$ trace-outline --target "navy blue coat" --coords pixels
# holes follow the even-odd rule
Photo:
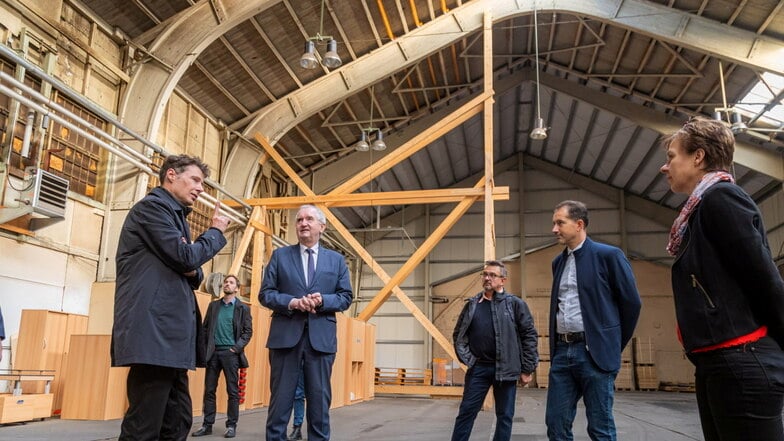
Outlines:
[[[196,369],[197,333],[201,332],[201,319],[193,291],[199,286],[203,276],[200,267],[214,257],[226,243],[222,232],[213,228],[208,229],[192,243],[186,217],[191,210],[181,204],[165,189],[157,187],[131,208],[121,230],[116,257],[117,270],[111,354],[113,366],[128,366],[134,364],[144,364],[176,368]],[[198,273],[191,278],[183,275],[194,270]]]
[[[314,277],[310,284],[306,285],[299,244],[275,249],[266,268],[259,297],[260,303],[273,311],[267,346],[271,349],[281,349],[292,348],[298,343],[304,332],[306,321],[310,343],[315,350],[327,353],[337,353],[336,318],[334,313],[348,309],[352,301],[352,292],[349,273],[344,256],[334,251],[320,247]],[[323,303],[315,314],[289,310],[288,306],[291,300],[316,292],[321,292]]]
[[[574,252],[580,305],[585,334],[585,344],[592,359],[599,368],[608,372],[617,371],[620,367],[621,351],[631,339],[639,317],[641,306],[641,301],[630,264],[619,248],[586,239],[582,247]],[[568,255],[566,249],[552,262],[553,280],[550,313],[550,353],[555,354],[557,305],[560,281]]]

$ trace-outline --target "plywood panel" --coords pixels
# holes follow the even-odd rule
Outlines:
[[[89,310],[87,330],[87,334],[111,334],[112,330],[114,309],[114,303],[115,283],[97,282],[92,285]]]
[[[122,418],[127,408],[126,380],[129,368],[125,367],[111,368],[110,351],[111,335],[72,335],[70,345],[70,350],[67,363],[68,379],[64,385],[61,419],[94,420],[105,420]]]

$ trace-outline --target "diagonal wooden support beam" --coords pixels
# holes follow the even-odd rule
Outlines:
[[[483,93],[470,100],[427,130],[417,135],[372,165],[333,189],[329,194],[346,194],[351,193],[365,184],[423,148],[430,144],[469,119],[484,110],[484,102],[488,100],[492,101],[492,95]]]
[[[473,197],[467,197],[454,208],[450,213],[409,258],[406,262],[397,272],[393,278],[386,282],[384,286],[358,316],[359,319],[365,321],[369,320],[392,293],[392,288],[399,285],[432,250],[438,243],[478,198],[478,195]],[[484,178],[473,187],[480,189],[484,186]]]
[[[229,269],[229,274],[238,274],[239,270],[252,238],[255,230],[257,229],[256,224],[261,224],[262,220],[262,208],[257,206],[252,211],[242,237],[235,252],[235,256]],[[271,234],[271,230],[267,229],[266,233]]]
[[[323,204],[316,204],[323,212],[332,226],[348,243],[385,284],[389,282],[390,277],[368,252],[354,237],[333,213]],[[456,355],[452,344],[432,323],[399,287],[395,285],[392,290],[401,302],[430,334],[436,341],[452,358],[456,360]],[[283,158],[269,143],[267,139],[257,133],[255,138],[264,149],[303,193],[309,196],[316,195],[313,191],[294,171]]]

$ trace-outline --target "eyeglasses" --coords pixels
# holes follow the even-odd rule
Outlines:
[[[488,277],[493,280],[499,278],[503,278],[503,276],[499,274],[488,272],[487,272],[484,271],[479,273],[480,277],[483,278]]]

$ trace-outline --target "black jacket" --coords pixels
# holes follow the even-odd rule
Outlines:
[[[249,364],[244,352],[244,348],[248,343],[252,336],[252,320],[250,308],[238,299],[235,299],[233,322],[233,335],[235,342],[233,349],[235,353],[240,354],[240,368],[247,368]],[[221,299],[219,299],[211,302],[205,315],[203,326],[206,339],[206,361],[211,358],[215,350],[215,331],[217,323]]]
[[[113,366],[128,366],[134,364],[144,364],[176,368],[196,369],[197,331],[201,331],[201,319],[193,291],[198,287],[202,277],[201,266],[210,260],[227,242],[220,230],[209,228],[192,243],[186,217],[192,209],[182,205],[165,189],[157,187],[132,207],[125,220],[120,235],[116,257],[116,282],[111,354]],[[191,278],[183,275],[195,270],[197,274]]]
[[[535,370],[538,363],[537,334],[531,313],[526,303],[518,297],[510,295],[504,292],[495,292],[491,305],[491,312],[494,325],[496,348],[496,381],[516,381],[522,373],[530,374]],[[483,296],[481,292],[467,301],[458,319],[453,335],[456,353],[458,360],[470,368],[474,365],[476,358],[469,349],[469,338],[467,332],[474,315],[478,301]]]
[[[769,334],[781,345],[784,341],[784,283],[772,259],[760,211],[752,199],[737,185],[721,181],[708,189],[690,217],[680,250],[672,267],[672,283],[678,324],[686,351],[717,344],[750,333],[764,325],[768,327]]]

